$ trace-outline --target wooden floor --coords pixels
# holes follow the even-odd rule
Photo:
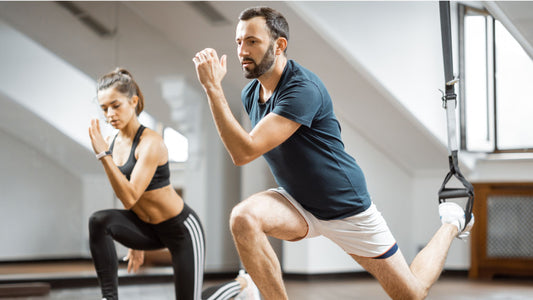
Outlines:
[[[14,278],[20,281],[30,278],[40,279],[50,278],[56,282],[62,282],[61,278],[74,277],[87,279],[84,284],[77,283],[78,287],[68,287],[52,283],[52,288],[47,295],[30,297],[5,297],[0,299],[69,300],[100,300],[99,290],[94,284],[94,270],[89,262],[74,266],[70,264],[42,265],[37,267],[33,264],[23,265],[0,265],[0,285]],[[363,274],[346,276],[322,276],[307,278],[289,275],[284,279],[290,299],[297,300],[326,300],[363,299],[389,299],[375,279]],[[467,279],[465,274],[449,272],[444,272],[438,282],[433,286],[427,299],[452,299],[465,300],[492,299],[496,300],[511,299],[533,299],[533,278],[502,278],[489,281],[476,281]],[[163,279],[156,283],[152,283],[148,280],[141,281],[149,283],[131,282],[121,285],[119,289],[120,299],[131,300],[170,300],[174,299],[173,285],[169,281],[170,268],[146,268],[143,273],[136,275],[127,275],[123,268],[119,272],[121,279],[130,277],[141,276],[161,275]],[[207,279],[204,283],[204,288],[229,280],[207,275]]]
[[[427,299],[447,299],[469,300],[490,299],[498,300],[509,299],[533,299],[533,282],[513,282],[507,281],[485,282],[472,282],[465,279],[441,279],[433,287]],[[346,279],[334,280],[314,280],[310,281],[289,279],[286,284],[290,299],[303,300],[314,300],[373,299],[389,299],[375,280],[367,279],[350,280]],[[120,286],[119,291],[120,299],[133,300],[155,300],[174,299],[174,293],[172,284],[143,284]],[[10,299],[60,300],[97,300],[100,296],[98,288],[94,287],[82,288],[52,289],[49,295],[40,297],[12,298]],[[218,283],[218,281],[207,281],[205,287]]]

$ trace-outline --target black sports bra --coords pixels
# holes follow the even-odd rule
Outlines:
[[[150,183],[146,189],[148,191],[156,189],[161,188],[170,184],[170,177],[169,162],[167,161],[164,165],[158,166],[154,174]],[[128,180],[130,180],[131,174],[135,165],[137,161],[135,157],[135,150],[139,142],[140,137],[145,128],[142,124],[138,130],[133,140],[130,154],[125,164],[121,166],[118,166],[119,170],[125,175]],[[109,151],[113,152],[114,145],[117,134],[114,138],[110,146]]]

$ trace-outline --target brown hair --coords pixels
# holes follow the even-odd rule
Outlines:
[[[139,87],[133,78],[130,72],[123,68],[118,68],[104,75],[98,79],[97,86],[97,92],[108,88],[113,87],[119,92],[126,95],[130,98],[136,95],[139,99],[135,111],[137,116],[143,111],[144,107],[144,97]]]

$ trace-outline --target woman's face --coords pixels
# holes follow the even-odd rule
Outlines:
[[[98,91],[98,101],[106,119],[114,128],[119,129],[124,128],[128,124],[132,117],[136,117],[135,109],[139,98],[135,95],[131,98],[115,89],[114,87],[110,87],[110,88]]]

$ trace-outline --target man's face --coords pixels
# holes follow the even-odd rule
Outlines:
[[[276,58],[274,50],[274,42],[271,38],[264,18],[260,17],[256,17],[246,21],[240,21],[236,30],[236,41],[238,48],[238,54],[245,77],[249,79],[260,77],[271,69],[274,63]]]

